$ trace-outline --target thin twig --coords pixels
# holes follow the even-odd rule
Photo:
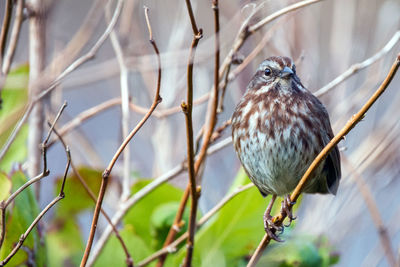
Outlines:
[[[115,225],[119,224],[121,220],[128,210],[130,209],[137,203],[147,195],[163,184],[169,181],[177,176],[182,173],[185,169],[182,163],[181,165],[178,165],[169,171],[162,175],[154,179],[154,180],[132,196],[126,201],[120,204],[117,210],[112,219],[112,223]],[[88,262],[88,266],[92,266],[102,250],[112,231],[111,227],[109,225],[103,232],[93,249],[91,256]]]
[[[199,41],[202,37],[202,29],[198,29],[195,20],[190,0],[186,0],[186,4],[189,15],[193,31],[193,38],[189,54],[187,69],[187,102],[181,104],[182,110],[185,116],[186,125],[187,147],[187,154],[188,170],[189,182],[191,197],[191,206],[189,218],[189,235],[187,239],[187,253],[183,265],[185,267],[190,267],[191,264],[194,246],[194,237],[196,226],[196,220],[199,192],[197,191],[194,161],[194,153],[193,130],[192,114],[193,104],[193,72],[195,52]]]
[[[60,116],[67,104],[65,102],[60,109],[58,113],[53,122],[50,126],[47,136],[42,145],[43,162],[43,169],[42,173],[35,177],[31,179],[19,188],[5,201],[0,202],[1,222],[0,222],[2,226],[0,240],[0,248],[2,245],[4,240],[5,234],[5,210],[10,203],[24,190],[32,184],[49,175],[49,172],[47,168],[47,143],[49,139],[52,132],[57,133],[54,127]],[[16,253],[20,248],[28,235],[48,210],[57,203],[60,199],[64,198],[64,187],[71,160],[69,148],[63,143],[67,157],[67,162],[65,170],[62,184],[59,195],[50,203],[46,207],[35,219],[25,232],[20,238],[17,244],[6,258],[1,262],[0,261],[0,266],[4,266]]]
[[[129,75],[129,71],[126,65],[121,45],[118,39],[115,29],[113,29],[110,34],[110,38],[117,60],[120,70],[120,87],[122,103],[121,102],[122,117],[121,115],[122,135],[124,139],[129,133],[129,123],[130,117],[129,102],[129,85],[128,81]],[[131,155],[129,145],[123,152],[123,165],[122,188],[122,193],[119,201],[124,201],[129,197],[130,191],[130,176],[131,172],[130,167],[130,161]],[[109,13],[110,5],[107,5],[106,10],[106,15]]]
[[[5,266],[10,259],[14,256],[23,244],[28,235],[41,219],[47,212],[52,207],[59,201],[65,197],[64,190],[65,183],[70,164],[70,151],[68,147],[69,146],[65,146],[65,151],[67,155],[67,164],[65,168],[64,176],[62,182],[62,184],[59,195],[44,208],[35,219],[28,228],[25,232],[26,233],[22,234],[18,242],[9,255],[1,262],[0,261],[0,266]]]
[[[87,120],[100,113],[114,106],[121,104],[121,98],[113,98],[93,107],[90,108],[84,111],[77,115],[70,121],[65,124],[58,130],[59,134],[63,137],[64,136]],[[48,145],[50,148],[57,140],[55,137]]]
[[[400,39],[400,31],[397,31],[385,46],[371,57],[359,63],[354,64],[348,69],[316,92],[313,94],[319,97],[327,93],[333,88],[361,70],[371,65],[380,59],[389,52]]]
[[[119,241],[126,256],[127,267],[128,266],[133,266],[133,260],[124,241],[119,233],[118,229],[116,227],[112,222],[111,218],[108,215],[104,210],[105,209],[101,208],[101,212],[104,217],[107,221],[109,225],[114,233],[118,241]],[[97,198],[78,171],[75,166],[71,160],[71,166],[72,170],[78,179],[89,196],[94,202],[95,203],[97,202]],[[62,137],[60,139],[62,142]]]
[[[388,262],[389,266],[396,267],[396,259],[391,243],[390,237],[382,219],[380,215],[379,209],[374,198],[370,189],[364,180],[361,175],[355,168],[348,158],[344,155],[343,161],[350,171],[362,196],[364,199],[375,226],[382,246]]]
[[[65,77],[84,63],[94,57],[99,49],[108,37],[111,31],[114,27],[118,19],[120,12],[122,8],[123,0],[118,0],[117,4],[110,22],[106,29],[100,37],[92,47],[87,53],[76,60],[71,64],[56,78],[51,82],[47,89],[43,91],[38,95],[33,97],[30,101],[28,105],[24,114],[18,122],[2,148],[0,152],[0,160],[2,159],[15,139],[18,133],[21,129],[26,120],[30,114],[35,104],[43,98],[49,93],[56,88]],[[33,86],[38,86],[43,83],[47,81],[46,77],[37,80]]]
[[[397,57],[385,79],[380,86],[370,98],[359,111],[357,114],[353,115],[350,119],[342,129],[325,147],[318,155],[311,164],[303,176],[294,190],[290,197],[290,202],[288,206],[290,210],[294,206],[290,203],[295,203],[311,174],[326,157],[333,148],[363,119],[366,113],[369,109],[386,89],[395,75],[400,65],[400,53]],[[266,247],[269,243],[271,239],[268,235],[265,235],[263,239],[260,243],[255,252],[248,263],[247,267],[251,267],[255,265],[261,256],[262,252]],[[283,221],[287,215],[285,211],[281,211],[281,213],[274,217],[274,223],[279,226]]]
[[[13,23],[13,27],[11,32],[9,45],[8,46],[7,51],[4,56],[3,61],[1,66],[2,66],[2,74],[5,75],[8,73],[14,56],[20,32],[23,20],[23,16],[24,0],[17,0],[16,15],[15,19]]]
[[[160,54],[157,46],[154,40],[151,39],[150,41],[156,53],[158,62],[158,76],[156,92],[154,98],[154,100],[148,112],[142,119],[125,139],[123,143],[120,146],[102,175],[102,180],[98,197],[94,213],[90,232],[86,247],[80,266],[83,267],[85,266],[89,256],[94,237],[95,232],[97,227],[97,223],[100,211],[104,197],[108,181],[109,176],[116,162],[120,155],[131,140],[144,124],[151,115],[155,109],[162,100],[160,96],[161,78],[161,63]]]
[[[189,54],[188,73],[188,85],[187,102],[181,104],[182,110],[185,115],[186,124],[187,142],[188,168],[190,190],[192,199],[191,204],[189,224],[189,234],[187,242],[187,254],[183,266],[187,267],[191,266],[191,262],[193,253],[194,244],[195,224],[197,212],[197,208],[199,192],[197,192],[196,180],[194,166],[194,159],[193,136],[192,111],[193,105],[193,63],[195,51],[199,40],[201,37],[201,31],[199,34],[194,36]]]
[[[13,6],[12,0],[6,0],[5,4],[4,15],[1,29],[0,36],[0,67],[2,64],[2,62],[6,45],[7,39],[11,18]]]
[[[198,221],[196,227],[198,228],[208,221],[208,220],[220,210],[231,200],[236,196],[245,191],[255,186],[251,183],[244,186],[239,187],[230,194],[226,196],[219,202]],[[141,267],[146,265],[160,257],[169,253],[175,252],[178,245],[184,241],[188,236],[188,231],[181,235],[181,236],[166,247],[164,247],[151,255],[137,264],[136,267]]]

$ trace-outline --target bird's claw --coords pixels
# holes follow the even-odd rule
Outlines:
[[[272,216],[264,214],[264,228],[267,235],[272,239],[278,242],[283,242],[283,240],[278,237],[277,234],[274,233],[279,232],[279,234],[282,234],[284,230],[284,227],[276,225],[273,221],[272,218]]]
[[[297,202],[292,202],[289,195],[287,195],[282,202],[282,205],[281,210],[286,213],[287,216],[289,220],[289,222],[288,224],[284,224],[285,227],[289,227],[293,221],[297,219],[297,217],[293,216],[293,214],[290,208],[290,206],[292,206]]]

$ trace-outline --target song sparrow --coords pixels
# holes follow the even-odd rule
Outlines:
[[[290,58],[274,56],[267,59],[261,63],[256,73],[248,85],[247,90],[234,111],[232,118],[232,134],[235,150],[248,176],[263,195],[272,194],[273,198],[268,206],[264,216],[264,224],[265,230],[270,237],[276,240],[282,241],[271,231],[270,227],[278,229],[272,222],[270,212],[276,196],[286,195],[294,189],[313,160],[324,147],[333,137],[328,113],[322,103],[302,85],[296,73],[295,65]],[[311,178],[304,188],[303,193],[336,193],[341,175],[340,156],[336,146],[314,172]],[[292,215],[288,213],[288,217],[293,220]]]

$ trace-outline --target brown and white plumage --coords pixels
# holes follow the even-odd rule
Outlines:
[[[244,95],[238,104],[232,117],[232,136],[236,152],[248,176],[264,196],[268,194],[281,195],[287,194],[293,190],[313,160],[323,148],[333,137],[328,113],[322,103],[302,85],[298,77],[292,60],[286,57],[271,57],[261,63],[256,73],[250,82]],[[316,170],[304,189],[305,193],[336,193],[341,175],[339,148],[335,147],[324,161]]]

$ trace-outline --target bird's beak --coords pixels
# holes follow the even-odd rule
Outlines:
[[[292,69],[286,66],[281,72],[280,75],[281,78],[287,78],[293,75],[294,75],[294,73]]]

